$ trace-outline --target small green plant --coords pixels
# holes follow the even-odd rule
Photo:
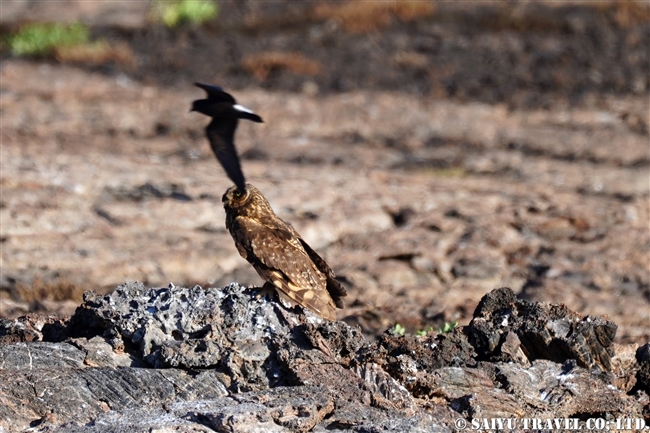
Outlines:
[[[428,328],[420,330],[419,330],[414,334],[419,337],[423,337],[427,335],[429,332],[433,331],[433,329],[432,327],[428,327]]]
[[[448,333],[450,332],[458,326],[458,321],[454,321],[456,322],[445,322],[444,327],[440,329],[439,328],[438,333]]]
[[[406,332],[406,331],[405,327],[398,323],[397,323],[391,328],[391,332],[396,335],[400,336],[404,336]]]
[[[458,326],[458,321],[453,322],[445,322],[443,328],[438,329],[437,332],[438,334],[443,333],[449,333]],[[391,333],[398,336],[404,336],[406,333],[406,329],[402,324],[396,323],[390,330]],[[424,337],[429,333],[434,331],[434,327],[427,327],[429,328],[422,329],[415,332],[415,336],[420,337]]]
[[[168,1],[158,0],[157,4],[160,17],[165,25],[169,28],[174,28],[185,21],[195,25],[199,25],[217,16],[218,12],[218,6],[213,1],[207,0],[184,0]]]
[[[79,22],[70,24],[52,23],[37,23],[24,26],[16,33],[8,38],[8,44],[13,54],[17,56],[32,55],[49,55],[57,48],[74,46],[87,43],[89,39],[89,32],[86,26]]]

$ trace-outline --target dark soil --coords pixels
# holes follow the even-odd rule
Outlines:
[[[200,81],[214,82],[233,90],[256,87],[277,91],[299,92],[313,82],[321,94],[366,90],[399,91],[421,96],[490,103],[503,103],[520,108],[549,107],[560,100],[572,104],[589,103],[594,95],[601,99],[610,95],[644,95],[650,87],[650,11],[639,2],[576,4],[526,2],[522,4],[483,3],[471,6],[441,3],[405,18],[389,13],[386,23],[372,11],[359,6],[358,16],[341,18],[341,5],[322,12],[325,2],[278,2],[220,2],[220,17],[200,28],[188,24],[172,30],[156,25],[130,30],[98,26],[93,29],[93,36],[129,45],[136,54],[138,65],[105,64],[96,68],[109,74],[124,73],[146,84],[169,87]],[[311,72],[300,67],[301,59],[315,63]],[[350,31],[348,21],[362,25],[362,31]],[[265,57],[269,52],[286,54],[274,60]]]

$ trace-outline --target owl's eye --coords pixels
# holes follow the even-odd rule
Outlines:
[[[239,190],[235,190],[233,193],[233,195],[235,198],[239,198],[243,195],[242,194]]]

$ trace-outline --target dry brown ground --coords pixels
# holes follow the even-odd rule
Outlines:
[[[2,159],[0,225],[1,269],[0,316],[16,316],[28,310],[73,311],[84,290],[108,291],[126,280],[143,280],[147,285],[198,284],[219,287],[234,280],[249,285],[261,284],[253,270],[237,253],[225,228],[220,199],[229,183],[209,151],[202,129],[207,119],[188,112],[190,101],[202,95],[186,78],[195,78],[225,51],[255,47],[263,52],[300,45],[302,32],[321,35],[307,44],[306,57],[318,59],[322,73],[271,70],[257,87],[254,70],[245,72],[246,51],[213,74],[241,90],[233,92],[238,101],[261,114],[264,125],[241,124],[237,138],[247,177],[264,192],[279,215],[291,223],[348,283],[349,296],[340,317],[374,335],[399,322],[412,331],[457,320],[466,323],[481,295],[498,286],[509,286],[526,299],[563,303],[582,314],[607,315],[619,325],[618,342],[646,342],[650,337],[650,277],[648,105],[646,63],[638,60],[648,28],[633,21],[601,28],[591,11],[570,10],[586,30],[550,29],[550,36],[508,29],[484,35],[431,22],[397,23],[386,41],[376,34],[329,41],[339,34],[326,25],[293,22],[294,36],[281,31],[266,39],[250,29],[250,23],[221,46],[201,33],[184,32],[178,40],[153,43],[147,32],[134,39],[133,51],[142,64],[132,77],[109,68],[105,74],[55,63],[4,59],[0,73]],[[587,48],[588,62],[572,57],[596,29],[598,43],[622,42],[620,59],[601,57],[599,44]],[[494,55],[521,60],[511,79],[506,76],[509,66]],[[415,45],[436,42],[436,52],[417,55]],[[202,54],[194,69],[186,56]],[[534,66],[550,57],[548,70]],[[541,14],[537,26],[554,22]],[[576,78],[595,70],[587,81]],[[445,64],[427,66],[432,58]],[[536,74],[526,81],[528,68]]]
[[[399,321],[413,330],[451,320],[466,321],[480,297],[494,287],[506,285],[528,298],[563,303],[584,314],[608,315],[620,325],[619,340],[643,342],[650,330],[648,279],[648,198],[647,137],[634,133],[622,119],[622,112],[645,116],[643,99],[611,99],[605,107],[523,111],[510,111],[501,106],[422,99],[384,92],[360,92],[324,97],[249,90],[236,93],[239,100],[265,117],[265,125],[241,124],[238,142],[249,179],[265,193],[280,216],[290,221],[350,284],[347,307],[339,316],[361,323],[366,330],[379,332]],[[195,283],[218,286],[234,280],[255,286],[261,282],[247,263],[239,257],[225,228],[220,196],[229,184],[200,134],[205,118],[186,112],[190,101],[201,94],[197,88],[167,89],[149,87],[121,78],[113,79],[65,66],[42,66],[10,60],[2,68],[2,225],[3,315],[21,314],[28,306],[19,299],[78,300],[83,290],[109,290],[125,280],[141,280],[151,285]],[[435,169],[436,157],[458,160],[455,169]],[[40,307],[58,308],[45,300]]]

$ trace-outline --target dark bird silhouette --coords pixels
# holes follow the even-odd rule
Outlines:
[[[336,320],[335,307],[343,308],[342,298],[346,296],[346,291],[336,279],[332,270],[321,256],[312,249],[291,226],[277,216],[264,196],[255,186],[248,184],[244,192],[236,186],[229,187],[222,199],[226,215],[226,225],[241,256],[246,259],[266,282],[265,287],[269,286],[277,292],[282,302],[292,306],[296,304],[309,309],[328,320]]]
[[[240,191],[245,191],[246,187],[245,177],[242,171],[238,155],[234,145],[234,135],[239,119],[247,119],[255,122],[262,123],[262,118],[248,109],[236,103],[234,98],[217,86],[199,83],[194,84],[207,92],[207,98],[193,101],[191,111],[196,111],[212,118],[206,129],[206,135],[210,143],[212,150],[228,176],[235,184]]]

